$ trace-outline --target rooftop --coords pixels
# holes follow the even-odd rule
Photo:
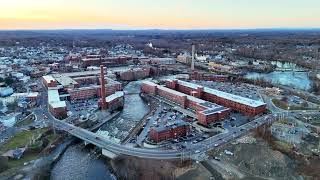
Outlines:
[[[95,70],[97,71],[86,71],[78,72],[64,73],[60,75],[71,77],[71,78],[74,77],[87,76],[100,75],[100,70]]]
[[[43,76],[43,78],[46,82],[50,83],[48,82],[55,81],[55,79],[50,75],[45,75],[47,76]]]
[[[217,96],[226,99],[242,104],[252,107],[258,107],[264,105],[265,105],[265,103],[260,101],[254,100],[240,96],[239,96],[221,91],[215,89],[207,88],[209,87],[204,87],[204,91],[206,92]],[[202,86],[192,83],[191,83],[184,81],[178,80],[178,83],[191,88],[193,89],[197,89],[198,87],[202,87]]]
[[[113,101],[113,100],[124,96],[124,92],[122,91],[118,91],[113,94],[107,97],[106,98],[106,102],[110,102]]]
[[[182,120],[173,120],[175,121],[171,121],[161,122],[156,125],[159,127],[155,127],[151,128],[158,132],[161,132],[172,129],[183,126],[189,126],[189,124]]]
[[[75,80],[68,76],[65,76],[60,74],[56,74],[52,76],[63,86],[76,85],[78,84]]]
[[[38,97],[39,95],[39,93],[37,92],[30,92],[26,93],[15,93],[11,96],[16,97]]]
[[[58,90],[48,90],[48,102],[53,108],[66,107],[66,105],[65,101],[60,101],[60,98]]]
[[[157,86],[157,88],[163,90],[172,94],[174,94],[181,97],[186,96],[188,100],[189,100],[198,104],[206,108],[206,110],[202,111],[205,115],[211,114],[224,111],[228,111],[230,109],[223,106],[213,103],[200,99],[196,97],[185,94],[171,89],[166,87],[161,86],[150,81],[144,81],[143,83],[153,86]],[[198,86],[201,87],[203,86]]]

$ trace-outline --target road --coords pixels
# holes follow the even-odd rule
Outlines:
[[[211,137],[199,143],[192,144],[184,149],[178,150],[172,150],[150,149],[130,147],[128,146],[115,143],[107,139],[100,135],[98,135],[85,129],[80,128],[68,123],[68,119],[62,121],[54,118],[48,111],[46,104],[46,97],[45,92],[41,92],[41,97],[40,108],[33,109],[33,113],[36,115],[38,119],[41,118],[47,119],[51,125],[85,141],[85,142],[93,144],[99,147],[110,151],[116,154],[121,154],[139,157],[143,158],[164,159],[171,159],[182,158],[186,157],[195,158],[199,152],[203,153],[242,135],[251,130],[265,123],[270,123],[276,120],[276,117],[272,115],[266,115],[258,118],[250,122],[239,127],[232,127],[224,133],[219,134]]]
[[[53,126],[83,140],[87,142],[95,145],[101,148],[108,150],[117,154],[122,154],[144,158],[163,159],[174,159],[187,156],[191,158],[200,151],[202,153],[212,149],[219,145],[223,144],[235,138],[240,136],[249,131],[265,123],[269,123],[273,122],[276,118],[271,115],[267,115],[256,119],[244,125],[237,127],[231,128],[228,132],[216,135],[205,140],[200,143],[194,144],[189,146],[185,149],[179,150],[171,150],[149,149],[131,147],[124,145],[118,144],[106,139],[102,136],[96,134],[85,129],[80,128],[68,123],[67,122],[55,119],[48,111],[43,111],[43,113],[36,113],[45,116],[46,116]]]
[[[147,119],[145,126],[141,132],[137,137],[136,144],[140,145],[141,147],[143,143],[143,142],[147,137],[150,129],[152,125],[157,119],[158,115],[159,117],[159,113],[162,109],[162,108],[158,108],[154,114],[151,118]]]

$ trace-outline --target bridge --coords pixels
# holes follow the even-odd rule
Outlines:
[[[58,120],[53,117],[48,111],[44,112],[48,115],[49,119],[54,127],[66,132],[73,136],[78,138],[86,142],[94,145],[102,149],[102,151],[108,151],[118,155],[122,154],[132,156],[143,158],[160,159],[171,159],[188,158],[197,159],[199,151],[202,153],[210,150],[215,148],[219,145],[226,143],[235,138],[240,136],[257,127],[266,123],[270,123],[276,120],[275,116],[271,115],[266,115],[258,118],[250,122],[238,127],[233,127],[229,129],[225,132],[209,138],[203,141],[196,144],[188,144],[187,148],[180,150],[149,149],[133,147],[120,144],[111,141],[100,135],[94,133],[85,129],[75,126],[64,121]]]
[[[162,159],[171,159],[178,158],[180,157],[182,152],[181,152],[174,150],[158,150],[148,149],[136,148],[123,145],[115,143],[101,136],[87,130],[59,120],[54,120],[53,118],[53,123],[55,127],[61,130],[63,130],[76,137],[83,140],[88,143],[92,144],[103,149],[110,151],[116,154],[123,154],[128,155],[145,158]]]

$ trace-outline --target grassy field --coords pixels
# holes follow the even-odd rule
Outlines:
[[[24,155],[21,159],[11,160],[8,161],[8,167],[11,168],[17,167],[22,165],[26,162],[28,162],[34,160],[38,158],[38,153],[31,153]]]
[[[47,128],[41,128],[43,129],[38,129],[27,131],[23,131],[18,133],[7,142],[7,143],[0,147],[0,152],[4,153],[5,152],[11,149],[19,148],[20,147],[24,147],[27,145],[29,145],[32,138],[36,138],[41,134],[47,130]]]
[[[7,143],[0,147],[0,153],[3,153],[9,150],[21,147],[29,146],[29,147],[33,146],[37,146],[42,141],[36,141],[34,144],[30,145],[32,138],[36,138],[35,139],[49,129],[47,128],[41,128],[43,129],[38,129],[27,131],[26,130],[18,133],[7,142]],[[21,166],[22,165],[26,162],[28,162],[34,160],[38,158],[38,153],[34,152],[26,152],[22,157],[21,159],[9,159],[8,163],[8,167],[9,169]]]

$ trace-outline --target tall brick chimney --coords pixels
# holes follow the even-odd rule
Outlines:
[[[100,67],[100,81],[101,89],[100,87],[101,93],[101,110],[105,110],[106,108],[106,100],[105,85],[104,71],[104,67],[102,64]]]
[[[191,70],[194,71],[195,61],[195,46],[196,45],[192,44],[192,59],[191,66]]]

